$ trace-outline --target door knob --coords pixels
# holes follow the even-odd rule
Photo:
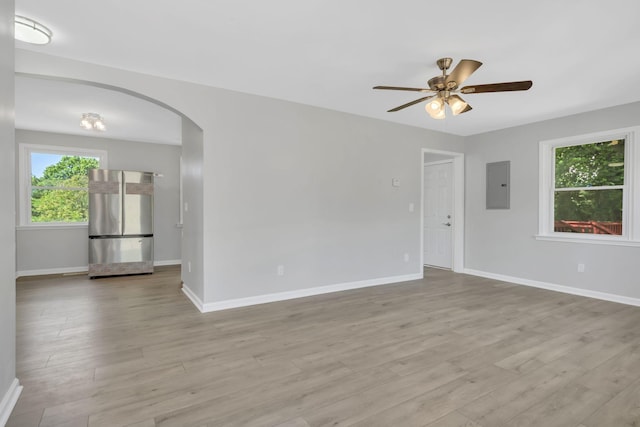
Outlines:
[[[449,222],[445,223],[442,223],[442,224],[447,226],[451,226],[451,223]]]

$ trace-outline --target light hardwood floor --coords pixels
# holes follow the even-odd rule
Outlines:
[[[25,388],[7,426],[273,426],[286,427],[330,426],[469,426],[616,427],[640,425],[640,308],[536,289],[428,268],[426,279],[201,315],[181,293],[178,268],[164,268],[152,275],[88,280],[86,276],[52,276],[17,280],[17,339],[18,377]]]

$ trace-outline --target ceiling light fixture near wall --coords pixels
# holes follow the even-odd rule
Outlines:
[[[28,43],[41,45],[48,44],[51,40],[53,35],[51,30],[38,22],[26,17],[18,15],[15,15],[15,39],[21,41]]]
[[[95,113],[83,113],[80,124],[81,127],[87,130],[91,130],[104,131],[106,130],[106,126],[103,118],[99,114]]]

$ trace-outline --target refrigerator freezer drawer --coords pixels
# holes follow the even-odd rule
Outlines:
[[[124,237],[122,238],[99,238],[89,239],[89,277],[121,275],[130,274],[153,273],[153,237]]]

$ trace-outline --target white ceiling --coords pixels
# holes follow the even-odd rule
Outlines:
[[[520,2],[509,0],[461,0],[451,3],[420,0],[387,1],[383,0],[251,0],[141,0],[122,2],[79,3],[74,0],[16,0],[16,13],[41,21],[54,31],[53,43],[45,46],[29,46],[17,41],[16,47],[139,72],[277,98],[460,135],[469,135],[640,100],[640,54],[640,2],[636,0],[543,0]],[[427,80],[439,73],[435,59],[446,56],[483,61],[484,65],[466,81],[467,85],[532,79],[535,85],[528,92],[473,94],[463,96],[473,107],[473,111],[441,121],[431,120],[420,104],[392,114],[385,111],[422,96],[405,92],[373,91],[373,85],[425,86]],[[33,120],[25,110],[17,109],[16,118],[20,124]],[[104,97],[94,95],[93,102],[100,103]],[[131,111],[119,110],[121,114],[132,115]]]
[[[178,145],[181,144],[181,118],[176,114],[155,104],[121,92],[88,85],[56,80],[35,78],[18,75],[15,81],[15,128],[23,129],[137,141]],[[80,127],[80,118],[83,113],[99,113],[108,127],[106,132],[88,131]]]

